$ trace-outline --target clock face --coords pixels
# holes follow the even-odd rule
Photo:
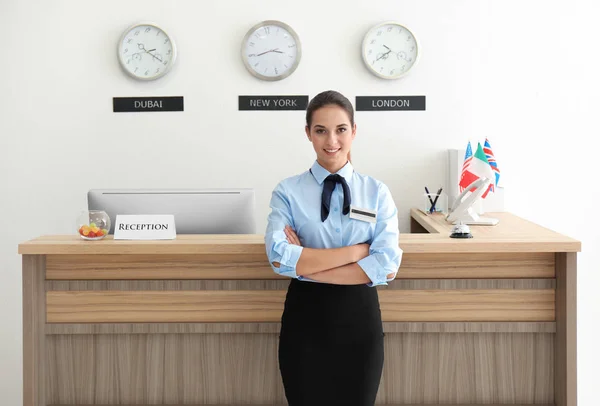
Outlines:
[[[372,28],[365,36],[363,43],[362,55],[365,63],[372,73],[379,77],[387,79],[396,79],[406,74],[416,62],[418,57],[418,44],[416,39],[412,33],[405,27],[399,24],[392,22],[386,22],[378,25]]]
[[[246,35],[242,44],[242,58],[247,69],[255,76],[264,80],[280,80],[290,75],[297,67],[301,58],[301,45],[298,36],[290,27],[283,23],[276,21],[265,21],[251,28]]]
[[[167,34],[160,28],[152,24],[138,24],[126,31],[121,38],[118,48],[118,55],[120,63],[124,70],[134,78],[144,80],[151,80],[156,79],[166,74],[175,62],[176,54],[175,45]]]

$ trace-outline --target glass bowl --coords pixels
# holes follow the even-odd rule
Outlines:
[[[104,238],[109,232],[111,225],[110,217],[108,215],[105,211],[97,210],[85,210],[78,216],[76,222],[77,232],[80,236],[82,238],[86,240],[99,240]]]

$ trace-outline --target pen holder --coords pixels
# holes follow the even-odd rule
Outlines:
[[[443,191],[440,193],[423,193],[422,202],[421,206],[423,211],[428,214],[439,213],[448,214],[448,197]]]

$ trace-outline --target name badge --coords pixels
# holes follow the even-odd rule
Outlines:
[[[350,208],[349,218],[374,223],[376,223],[376,211],[371,210],[362,208],[359,208],[352,206]]]
[[[174,215],[117,215],[114,231],[114,240],[156,240],[175,239],[176,235]]]

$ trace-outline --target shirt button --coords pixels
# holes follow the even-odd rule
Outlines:
[[[334,230],[338,233],[341,231],[339,230],[341,229],[337,228]]]
[[[338,207],[334,208],[334,212],[338,212],[338,208],[336,208]]]

